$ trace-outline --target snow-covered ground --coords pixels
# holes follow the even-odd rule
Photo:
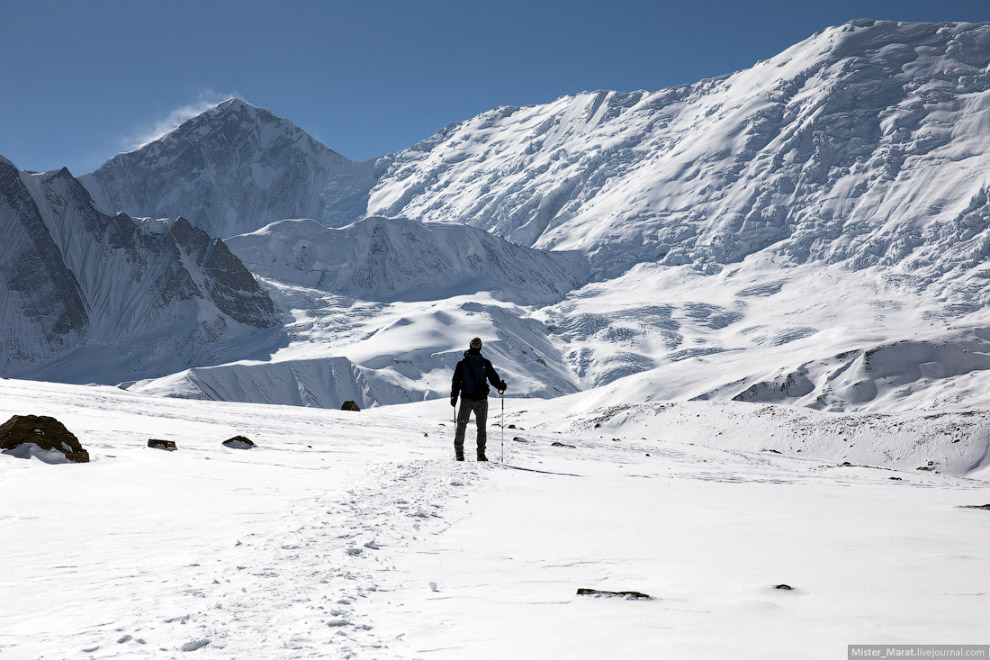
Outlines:
[[[990,612],[990,512],[960,507],[990,503],[984,459],[964,466],[970,454],[986,453],[985,414],[860,416],[721,402],[674,403],[666,407],[598,408],[588,392],[549,401],[506,399],[504,442],[498,425],[490,431],[488,465],[452,462],[450,406],[442,400],[358,412],[154,398],[112,388],[1,380],[0,414],[50,414],[62,420],[92,454],[89,465],[58,465],[0,455],[0,657],[10,660],[52,658],[574,658],[633,657],[728,658],[842,658],[848,644],[987,643],[985,623]],[[859,423],[859,442],[904,449],[898,456],[852,452],[837,429]],[[578,588],[645,591],[652,601],[577,596]],[[927,470],[914,469],[943,441],[960,449]],[[220,442],[241,433],[259,444],[252,450],[227,449]],[[148,449],[148,438],[176,440],[178,452]],[[500,402],[493,400],[492,421],[499,422]]]

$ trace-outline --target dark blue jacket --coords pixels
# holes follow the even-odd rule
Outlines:
[[[455,368],[452,383],[451,399],[456,399],[461,393],[466,399],[477,400],[487,399],[490,390],[488,382],[497,389],[502,390],[506,388],[506,384],[502,382],[490,361],[482,356],[480,349],[472,349],[465,352],[463,359],[458,362]]]

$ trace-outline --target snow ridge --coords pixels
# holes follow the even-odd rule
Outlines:
[[[228,245],[253,272],[265,278],[367,300],[435,300],[482,291],[491,291],[496,298],[531,304],[556,302],[573,289],[587,281],[587,264],[578,253],[557,253],[530,249],[514,245],[476,228],[458,224],[430,224],[401,219],[369,218],[340,229],[328,229],[311,220],[290,220],[274,223],[256,232],[228,239]]]

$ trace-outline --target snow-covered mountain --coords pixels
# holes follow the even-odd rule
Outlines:
[[[474,224],[526,245],[584,251],[598,280],[537,314],[583,388],[598,387],[637,373],[638,387],[621,389],[621,396],[770,400],[837,409],[961,405],[985,400],[987,343],[979,329],[986,323],[990,243],[990,148],[990,24],[910,24],[862,20],[823,31],[773,58],[732,75],[653,93],[593,92],[525,108],[503,107],[448,127],[425,142],[394,155],[371,195],[368,212]]]
[[[524,395],[546,396],[606,386],[602,394],[613,397],[774,401],[838,410],[977,405],[987,401],[990,343],[986,336],[990,242],[990,24],[913,24],[860,20],[821,32],[749,70],[661,92],[593,92],[538,106],[500,108],[446,128],[424,142],[373,162],[349,165],[287,122],[239,101],[226,102],[137,151],[119,156],[85,180],[109,209],[138,189],[157,201],[141,213],[183,215],[220,233],[253,232],[230,242],[263,282],[287,321],[288,345],[274,352],[269,365],[248,362],[180,373],[175,379],[143,384],[149,391],[334,405],[338,381],[365,392],[364,405],[443,395],[452,365],[468,336],[479,333]],[[572,251],[585,257],[591,282],[573,255],[535,253],[522,247]],[[365,214],[375,217],[334,230]]]
[[[331,227],[346,224],[366,214],[367,194],[374,181],[375,162],[355,163],[325,147],[291,122],[233,98],[180,125],[177,129],[135,151],[119,154],[92,173],[80,178],[102,210],[111,213],[122,211],[135,216],[172,217],[183,215],[213,236],[224,238],[256,230],[280,218],[312,217]]]
[[[289,121],[232,98],[138,150],[119,155],[82,180],[104,210],[156,217],[183,215],[213,235],[226,237],[255,230],[285,218],[310,218],[333,228],[366,216],[471,224],[526,246],[584,251],[599,278],[618,276],[637,263],[690,264],[709,273],[766,249],[790,263],[842,263],[855,270],[877,264],[943,288],[979,267],[990,246],[986,137],[990,124],[990,24],[897,23],[864,19],[824,30],[754,67],[726,76],[656,92],[591,91],[543,105],[499,108],[447,127],[423,142],[375,161],[353,163],[324,147]]]
[[[66,382],[96,382],[112,384],[136,378],[170,373],[188,366],[222,360],[235,345],[237,353],[251,350],[252,342],[271,343],[278,322],[273,303],[246,268],[225,246],[181,217],[174,221],[139,221],[123,214],[111,216],[100,212],[85,189],[65,169],[44,174],[23,173],[7,160],[0,159],[0,231],[5,237],[5,248],[0,258],[0,314],[4,321],[0,338],[0,367],[5,375],[23,375]]]
[[[426,141],[394,155],[370,197],[369,214],[472,223],[522,244],[585,251],[599,275],[615,277],[641,261],[714,270],[765,249],[792,263],[843,263],[854,269],[878,264],[940,285],[965,270],[980,269],[990,241],[988,195],[990,105],[990,24],[910,24],[862,20],[822,31],[773,58],[731,75],[658,92],[590,92],[538,106],[499,108],[446,128]]]
[[[231,238],[227,242],[232,251],[256,274],[269,279],[371,301],[408,300],[436,300],[483,291],[493,292],[496,298],[530,304],[556,302],[573,289],[587,281],[587,263],[581,254],[535,250],[515,245],[474,227],[458,224],[432,224],[400,219],[369,218],[340,229],[329,229],[311,220],[287,220],[275,223],[256,232]]]

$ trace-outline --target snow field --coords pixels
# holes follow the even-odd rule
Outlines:
[[[6,658],[176,658],[190,648],[200,657],[356,658],[381,645],[365,607],[384,573],[391,571],[389,549],[444,528],[443,508],[452,487],[448,463],[439,460],[441,449],[406,419],[368,425],[366,413],[204,403],[132,396],[111,388],[84,388],[2,380],[2,414],[50,414],[79,436],[94,458],[89,465],[53,465],[1,456],[3,594],[0,656]],[[253,450],[227,449],[219,442],[240,433],[259,443]],[[143,447],[149,437],[176,440],[180,450],[172,453]],[[458,484],[471,484],[471,471],[457,477]]]
[[[351,413],[294,407],[233,404],[138,396],[118,389],[2,380],[0,414],[53,414],[78,436],[94,458],[89,465],[54,465],[0,455],[0,592],[0,654],[4,659],[81,658],[565,658],[640,657],[733,658],[841,657],[849,643],[985,643],[990,571],[984,550],[990,538],[990,514],[957,507],[990,502],[986,481],[912,469],[837,466],[824,445],[817,456],[748,450],[747,434],[789,433],[789,417],[763,414],[766,406],[691,404],[709,414],[664,414],[663,421],[571,409],[585,394],[549,401],[506,399],[505,463],[539,473],[497,465],[503,451],[500,400],[490,406],[489,465],[452,462],[451,406],[443,400]],[[650,602],[576,596],[581,587],[648,592]],[[736,444],[710,430],[732,408]],[[239,433],[259,443],[251,450],[227,449],[220,442]],[[177,441],[177,452],[146,449],[149,436]],[[714,447],[682,441],[707,436]],[[473,455],[473,428],[468,427],[468,456]]]
[[[734,658],[842,657],[851,643],[984,643],[990,584],[984,547],[990,533],[990,515],[956,506],[990,499],[985,482],[915,471],[878,470],[761,453],[722,450],[653,439],[566,435],[575,448],[550,446],[559,434],[506,430],[531,442],[507,442],[507,462],[560,474],[543,474],[494,467],[486,486],[470,505],[471,515],[409,554],[397,564],[411,584],[374,597],[403,599],[407,608],[393,628],[415,630],[404,637],[417,658],[588,658],[623,657]],[[638,590],[656,597],[652,602],[576,596],[581,587],[615,591]],[[435,593],[426,589],[417,576],[443,574]],[[524,427],[542,414],[533,412],[508,418]],[[789,584],[794,590],[775,590],[777,584]]]

